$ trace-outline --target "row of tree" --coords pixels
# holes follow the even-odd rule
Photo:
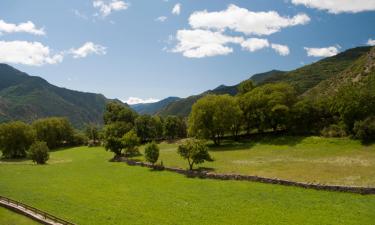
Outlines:
[[[66,146],[75,146],[84,144],[86,141],[85,135],[75,130],[67,119],[63,118],[44,118],[46,119],[35,120],[31,125],[23,122],[17,121],[0,124],[0,149],[4,158],[23,158],[27,156],[27,152],[35,142],[40,148],[44,148],[44,144],[49,149],[54,149]],[[31,149],[37,149],[35,147]]]
[[[358,88],[354,86],[348,86],[340,89],[338,93],[334,96],[321,98],[303,97],[298,97],[293,87],[285,83],[266,84],[255,88],[251,80],[242,83],[239,88],[239,92],[237,96],[222,95],[208,95],[200,99],[193,105],[191,113],[188,120],[189,130],[189,135],[200,138],[211,139],[215,144],[219,144],[224,136],[232,136],[237,139],[240,134],[245,134],[278,131],[287,131],[293,134],[301,135],[310,134],[321,134],[329,136],[340,136],[351,135],[364,141],[369,140],[375,140],[375,88]]]

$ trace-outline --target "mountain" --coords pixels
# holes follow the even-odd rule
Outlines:
[[[167,105],[158,112],[157,114],[164,116],[171,115],[184,116],[188,116],[191,110],[193,104],[198,100],[208,94],[218,94],[216,95],[225,94],[236,95],[238,91],[238,84],[231,86],[221,85],[216,88],[212,90],[209,90],[200,94],[187,97],[173,102]],[[249,78],[251,80],[255,83],[259,83],[270,77],[276,77],[284,74],[286,72],[275,70],[271,71],[254,75]]]
[[[358,88],[374,88],[375,80],[375,47],[372,47],[369,52],[358,59],[351,65],[345,70],[339,74],[328,79],[323,81],[313,88],[308,91],[303,95],[314,98],[324,96],[331,96],[335,94],[341,87],[354,84]]]
[[[272,75],[259,83],[263,84],[265,83],[284,82],[288,83],[293,86],[294,86],[298,93],[302,94],[315,86],[320,83],[320,82],[335,76],[341,73],[346,70],[349,66],[361,57],[370,51],[371,47],[357,47],[345,51],[335,56],[326,58],[319,61],[315,63],[310,64],[289,72],[280,75],[280,74],[273,76]]]
[[[370,51],[371,47],[356,47],[358,48],[349,49],[335,56],[329,57],[316,62],[288,72],[276,70],[272,70],[265,73],[256,74],[250,77],[251,80],[258,85],[261,85],[269,83],[284,82],[288,83],[297,89],[297,93],[301,95],[326,80],[337,76],[345,71],[354,63]],[[208,94],[227,94],[236,95],[238,85],[230,86],[226,86],[222,85],[215,89],[196,95],[192,96],[173,102],[160,110],[159,114],[164,116],[167,115],[171,115],[188,116],[191,110],[192,105],[200,98]]]
[[[130,107],[138,113],[141,114],[151,114],[149,115],[155,114],[163,108],[169,104],[176,101],[180,99],[179,97],[169,97],[154,103],[145,103],[130,105]]]
[[[100,94],[86,93],[58,87],[51,84],[39,77],[31,76],[5,64],[0,64],[0,122],[12,120],[18,120],[30,122],[39,118],[55,116],[67,117],[75,127],[81,128],[87,123],[91,123],[102,124],[102,115],[104,111],[106,103],[112,100],[106,98]]]

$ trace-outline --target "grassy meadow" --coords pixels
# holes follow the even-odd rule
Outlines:
[[[107,161],[112,157],[112,153],[104,151],[102,147],[92,148],[81,147],[52,152],[49,164],[45,166],[37,166],[28,161],[0,161],[0,195],[12,198],[78,224],[341,224],[372,224],[375,219],[375,196],[364,196],[356,194],[321,191],[252,182],[208,180],[196,178],[192,179],[179,174],[153,171],[147,168],[129,166],[124,163],[114,163]],[[318,140],[319,144],[314,144],[315,138],[302,138],[293,144],[287,139],[288,144],[282,144],[282,140],[275,139],[273,143],[266,143],[266,140],[242,144],[236,148],[234,143],[211,151],[217,161],[202,165],[213,168],[219,172],[231,172],[250,173],[259,169],[263,175],[278,174],[298,177],[297,172],[291,173],[293,166],[299,166],[294,170],[300,170],[306,165],[305,171],[312,167],[313,163],[324,164],[321,159],[325,157],[326,161],[333,161],[340,166],[339,159],[336,163],[333,158],[345,158],[354,157],[354,150],[359,152],[355,157],[362,157],[370,162],[371,167],[353,163],[345,165],[370,180],[375,151],[374,146],[362,147],[356,142],[332,139]],[[161,157],[165,165],[185,166],[184,162],[180,160],[175,152],[176,145],[162,144]],[[329,171],[324,171],[326,175],[317,176],[317,179],[328,179]],[[255,163],[229,163],[239,159]],[[309,173],[309,177],[319,173],[316,171]],[[317,149],[313,145],[327,147]],[[302,163],[294,159],[306,159]],[[363,167],[367,168],[367,173],[362,172]],[[284,161],[289,165],[281,166]],[[331,177],[339,176],[334,172]],[[341,177],[348,176],[342,172]],[[308,163],[312,158],[316,161]],[[322,170],[316,166],[315,170]]]
[[[245,142],[225,142],[222,146],[218,147],[211,146],[210,153],[216,161],[212,162],[207,162],[198,166],[218,173],[233,173],[285,179],[296,181],[314,183],[337,185],[375,187],[375,145],[370,145],[366,146],[357,141],[346,138],[296,137],[281,136],[281,137],[262,137]],[[176,154],[178,143],[173,144],[163,143],[160,146],[160,155],[159,159],[162,160],[164,165],[183,168],[187,168],[187,164]],[[143,156],[137,158],[143,161]]]

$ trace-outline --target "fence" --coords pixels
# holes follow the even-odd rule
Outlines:
[[[41,210],[35,208],[22,203],[2,196],[0,196],[0,205],[1,205],[11,210],[24,215],[44,224],[50,225],[51,224],[58,225],[56,224],[65,225],[74,225],[73,223],[66,221]]]

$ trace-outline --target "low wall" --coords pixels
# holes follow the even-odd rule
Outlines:
[[[112,161],[125,162],[129,165],[134,166],[139,166],[146,167],[158,170],[164,170],[174,172],[185,175],[188,177],[196,177],[206,179],[229,180],[253,181],[258,182],[283,185],[288,186],[302,187],[303,188],[321,190],[343,192],[356,193],[366,195],[371,194],[375,194],[375,188],[344,186],[325,185],[299,182],[277,179],[246,175],[232,174],[219,174],[210,172],[192,171],[187,170],[179,168],[174,168],[157,165],[153,165],[149,163],[144,162],[140,162],[128,159],[123,157],[117,158]]]

